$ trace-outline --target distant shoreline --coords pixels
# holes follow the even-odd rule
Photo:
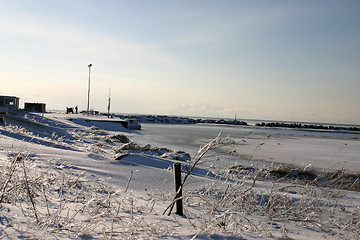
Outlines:
[[[270,127],[289,128],[309,129],[322,130],[341,131],[360,131],[360,128],[358,127],[354,127],[336,126],[330,125],[328,126],[320,124],[321,125],[314,124],[310,124],[292,123],[272,122],[268,123],[262,122],[260,123],[256,123],[255,126],[262,127]]]
[[[250,119],[233,119],[227,118],[205,117],[195,117],[191,116],[187,117],[179,116],[166,115],[148,114],[124,113],[113,113],[112,116],[121,118],[126,119],[137,119],[141,123],[151,123],[174,124],[192,124],[203,123],[246,126],[269,127],[289,128],[310,129],[320,130],[339,131],[353,131],[360,132],[360,124],[353,124],[343,123],[345,124],[333,123],[309,122],[298,121],[278,120]],[[60,110],[51,110],[48,112],[65,112]],[[102,115],[107,115],[107,113],[98,113]]]
[[[140,115],[129,114],[131,115],[124,114],[119,114],[114,116],[126,119],[137,119],[141,123],[150,123],[173,124],[196,124],[200,123],[213,124],[231,125],[240,126],[252,126],[243,120],[227,120],[223,119],[201,118],[196,118],[184,117],[161,115]],[[303,123],[291,122],[283,121],[285,122],[275,121],[266,121],[258,120],[253,126],[262,127],[290,128],[307,129],[321,130],[338,131],[353,131],[360,132],[360,128],[356,125],[352,126],[347,124],[342,125],[340,124],[333,124],[311,123]],[[254,122],[257,120],[251,120]]]

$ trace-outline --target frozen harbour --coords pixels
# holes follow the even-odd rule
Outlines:
[[[360,152],[360,132],[354,132],[328,131],[301,129],[261,128],[253,126],[224,126],[204,124],[188,125],[156,124],[142,124],[143,130],[139,134],[134,136],[135,140],[182,150],[195,154],[199,147],[214,138],[220,133],[224,137],[228,136],[236,140],[237,144],[230,145],[216,153],[220,154],[225,151],[223,158],[222,164],[226,166],[230,166],[236,163],[247,164],[267,164],[275,163],[288,164],[294,166],[307,166],[310,164],[319,171],[333,169],[341,169],[343,168],[357,172],[360,170],[359,160]],[[231,156],[227,153],[232,152]]]
[[[322,171],[346,169],[355,173],[359,173],[360,140],[354,135],[345,134],[329,137],[327,132],[278,129],[265,129],[248,126],[235,127],[206,125],[180,125],[142,124],[142,131],[130,131],[115,124],[90,125],[86,115],[44,114],[25,114],[7,119],[7,125],[0,125],[0,147],[2,196],[1,205],[2,216],[0,237],[6,238],[83,239],[159,239],[283,239],[287,238],[298,239],[357,239],[360,233],[359,192],[322,187],[292,182],[257,180],[259,173],[250,173],[246,176],[231,176],[225,170],[234,165],[270,165],[274,162],[304,168],[315,168]],[[173,183],[172,164],[179,161],[166,155],[163,151],[188,152],[192,157],[204,145],[216,137],[220,131],[227,144],[209,151],[184,186],[185,217],[162,214],[173,198]],[[128,139],[141,145],[151,144],[144,150],[120,150],[126,143],[113,138],[118,134],[126,135]],[[23,185],[33,194],[14,194],[11,190]],[[115,160],[120,151],[125,156],[119,160]],[[183,164],[192,164],[181,159]],[[10,182],[10,173],[14,174]]]

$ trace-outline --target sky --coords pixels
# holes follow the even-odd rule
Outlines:
[[[110,93],[112,112],[229,118],[279,120],[360,124],[360,1],[306,0],[299,1],[277,0],[158,0],[154,1],[142,0],[63,0],[59,1],[39,0],[0,0],[0,95],[19,96],[21,108],[25,102],[45,102],[48,110],[64,110],[68,107],[78,106],[80,110],[86,110],[89,75],[88,64],[92,64],[90,75],[90,109],[106,112]]]

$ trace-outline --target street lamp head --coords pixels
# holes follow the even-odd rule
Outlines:
[[[92,67],[92,64],[89,64],[88,67]]]

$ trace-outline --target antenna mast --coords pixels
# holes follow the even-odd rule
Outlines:
[[[110,112],[111,98],[110,96],[111,88],[109,88],[109,92],[108,105],[108,109],[107,107],[108,111],[108,119],[110,116]]]

